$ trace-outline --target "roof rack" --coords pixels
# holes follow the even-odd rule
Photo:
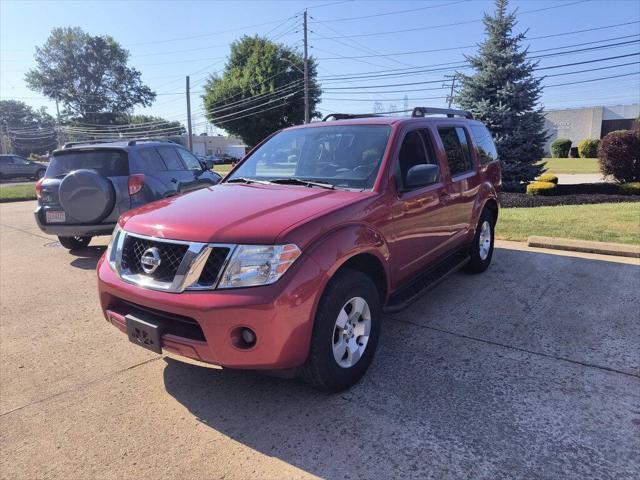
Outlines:
[[[80,145],[93,144],[110,143],[119,141],[123,141],[120,139],[111,139],[107,140],[95,140],[77,141],[65,143],[62,147],[62,149],[67,149],[76,146]]]
[[[95,140],[77,141],[65,143],[61,149],[67,149],[76,146],[80,145],[95,144],[112,143],[119,142],[127,142],[127,146],[135,146],[139,142],[157,142],[178,143],[170,139],[148,138],[128,139],[124,138],[112,138],[114,139],[100,140]]]
[[[352,119],[372,117],[379,117],[382,115],[374,114],[349,114],[337,113],[333,113],[325,116],[322,120],[324,122],[331,120],[337,120]]]
[[[467,111],[443,108],[419,107],[415,107],[412,113],[412,117],[424,117],[428,115],[436,114],[445,115],[450,118],[456,117],[456,116],[465,118],[470,119],[474,119],[471,113]]]

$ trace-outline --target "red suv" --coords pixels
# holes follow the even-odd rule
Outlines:
[[[98,266],[100,300],[107,320],[127,334],[131,341],[156,352],[166,351],[224,367],[298,372],[311,384],[329,392],[348,388],[360,379],[373,359],[379,336],[382,313],[398,311],[451,272],[463,266],[470,272],[483,272],[491,262],[501,180],[500,167],[489,130],[464,111],[416,107],[411,117],[365,117],[336,114],[324,121],[285,129],[262,141],[219,185],[142,206],[123,215]]]

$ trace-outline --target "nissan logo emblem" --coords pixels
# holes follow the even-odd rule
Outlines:
[[[151,247],[144,251],[144,252],[140,258],[140,263],[145,273],[150,274],[156,271],[159,266],[161,262],[159,251],[156,247]]]

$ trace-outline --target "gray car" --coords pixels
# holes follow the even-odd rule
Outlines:
[[[25,178],[39,179],[43,177],[47,167],[42,163],[31,161],[17,155],[9,154],[2,154],[0,157],[0,179]]]
[[[153,140],[130,140],[132,141],[83,144],[67,144],[62,149],[54,151],[45,175],[36,185],[38,204],[35,213],[36,222],[43,232],[56,235],[63,246],[71,250],[87,246],[93,236],[111,234],[120,216],[125,212],[153,201],[217,184],[221,180],[221,176],[207,169],[191,152],[176,143]]]

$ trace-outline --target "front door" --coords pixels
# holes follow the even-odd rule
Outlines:
[[[397,191],[391,208],[393,221],[389,224],[389,231],[384,234],[391,239],[390,246],[391,254],[397,267],[393,274],[395,284],[400,284],[409,279],[422,270],[429,263],[440,255],[441,248],[449,239],[448,220],[443,203],[446,193],[446,187],[442,174],[436,183],[408,190],[404,187],[409,169],[415,165],[426,164],[434,164],[440,167],[429,132],[425,129],[415,129],[405,133],[395,164],[395,172]]]

